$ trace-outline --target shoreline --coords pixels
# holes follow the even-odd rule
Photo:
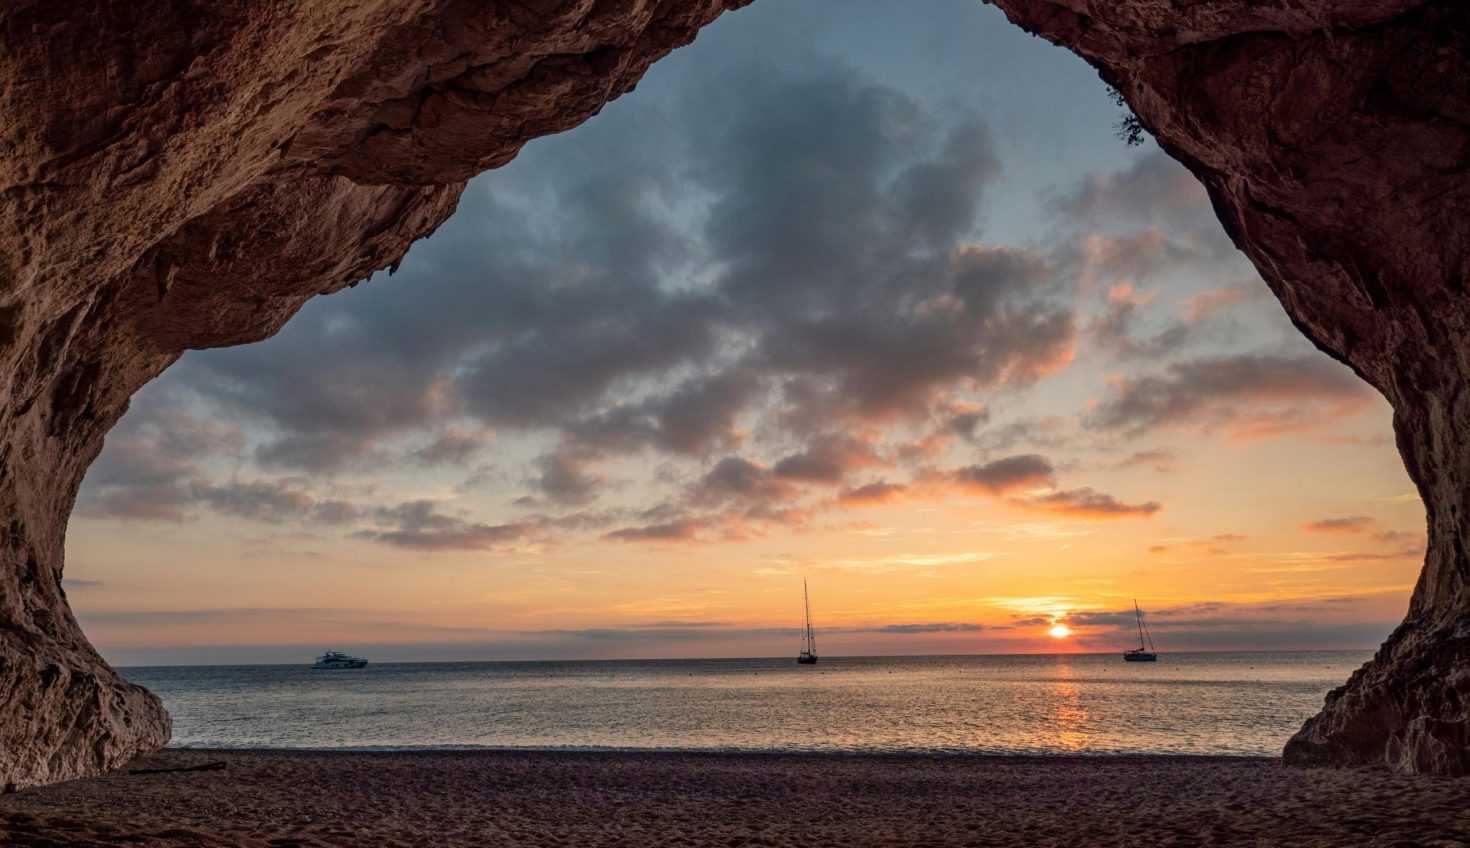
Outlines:
[[[383,845],[650,846],[954,845],[1009,846],[1263,845],[1294,846],[1457,844],[1470,838],[1470,779],[1398,775],[1382,770],[1309,770],[1284,766],[1275,758],[1175,755],[817,754],[805,753],[480,750],[378,752],[171,748],[112,774],[0,795],[0,844],[33,847],[130,845],[369,846]],[[128,769],[173,769],[130,775]],[[214,763],[221,769],[182,771]]]
[[[454,746],[298,747],[245,746],[202,746],[169,746],[152,756],[164,756],[174,753],[193,753],[295,755],[507,755],[667,757],[712,758],[782,758],[906,760],[919,759],[1023,762],[1120,760],[1125,762],[1157,760],[1162,761],[1280,762],[1280,755],[1101,752],[998,753],[973,750],[848,750],[669,748],[548,746],[544,747]]]

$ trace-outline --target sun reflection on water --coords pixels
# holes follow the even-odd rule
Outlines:
[[[1081,692],[1076,680],[1076,673],[1068,656],[1058,656],[1054,679],[1051,684],[1050,694],[1055,706],[1054,713],[1055,747],[1059,750],[1070,752],[1081,751],[1088,747],[1088,735],[1084,728],[1089,715],[1081,703]]]

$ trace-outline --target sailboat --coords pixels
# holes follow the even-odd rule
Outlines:
[[[815,651],[815,640],[810,609],[809,592],[805,578],[803,582],[805,609],[805,646],[797,658],[797,664],[815,664],[819,661]]]
[[[1126,662],[1157,662],[1157,654],[1152,643],[1151,636],[1144,622],[1141,612],[1135,598],[1135,607],[1140,643],[1138,648],[1126,651],[1123,656]],[[1145,650],[1145,639],[1147,639],[1147,650]]]

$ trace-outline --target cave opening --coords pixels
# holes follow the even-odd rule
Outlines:
[[[723,17],[591,121],[470,182],[456,212],[389,275],[306,305],[272,340],[189,354],[141,392],[86,477],[70,531],[67,582],[85,629],[115,666],[305,661],[325,646],[347,646],[376,660],[633,658],[770,654],[787,605],[770,587],[804,573],[822,580],[831,651],[845,655],[1113,651],[1131,638],[1127,598],[1141,595],[1171,651],[1371,648],[1393,629],[1422,553],[1422,517],[1390,443],[1387,405],[1346,369],[1309,346],[1223,232],[1198,181],[1153,144],[1132,151],[1117,139],[1106,87],[1085,63],[1010,26],[995,9],[957,1],[917,19],[876,3],[855,18],[831,8],[754,8]],[[184,743],[217,742],[179,718],[173,732]],[[589,607],[555,622],[544,609]],[[1322,692],[1297,705],[1306,719]],[[611,643],[584,634],[623,630]]]
[[[1162,608],[1155,627],[1205,647],[1223,620],[1245,621],[1233,637],[1377,641],[1396,620],[1424,547],[1419,494],[1429,501],[1429,559],[1405,624],[1287,751],[1295,762],[1384,762],[1409,770],[1462,771],[1467,763],[1455,637],[1463,585],[1458,482],[1457,300],[1453,253],[1460,185],[1423,190],[1454,164],[1457,99],[1422,95],[1455,71],[1435,48],[1466,30],[1449,4],[1323,11],[1320,19],[1251,9],[1166,22],[1084,17],[1048,4],[1000,3],[1014,21],[1082,54],[1094,71],[989,19],[984,27],[950,18],[894,51],[914,23],[900,15],[863,34],[842,21],[759,27],[761,8],[729,14],[578,131],[528,145],[520,160],[472,183],[451,219],[462,179],[508,162],[525,141],[572,127],[722,11],[715,2],[551,15],[528,23],[524,62],[470,28],[433,34],[376,17],[250,22],[293,37],[231,42],[237,18],[202,19],[200,33],[268,69],[273,51],[318,57],[322,67],[243,87],[195,92],[222,116],[133,151],[93,141],[181,108],[154,85],[172,66],[154,62],[126,84],[86,89],[131,104],[121,113],[80,105],[14,146],[43,163],[12,199],[41,223],[15,238],[15,281],[65,282],[7,308],[6,571],[4,675],[33,699],[0,733],[11,786],[60,779],[113,765],[168,738],[168,720],[148,694],[117,679],[81,636],[65,596],[74,595],[88,631],[120,658],[234,632],[291,650],[344,633],[482,651],[488,619],[508,652],[545,650],[534,624],[569,587],[617,598],[620,618],[555,629],[563,652],[587,651],[579,635],[616,630],[644,642],[742,633],[716,614],[758,607],[764,581],[815,569],[840,577],[834,607],[875,610],[902,578],[923,574],[975,598],[955,567],[1023,558],[1066,592],[1017,581],[985,591],[990,622],[974,622],[975,605],[931,604],[913,621],[845,620],[852,645],[1033,646],[1045,630],[1100,646],[1119,633],[1104,581],[1152,584],[1159,599],[1228,573],[1218,562],[1252,562],[1242,582]],[[742,575],[724,606],[671,604],[720,569],[679,567],[693,549],[740,552]],[[1110,85],[1160,142],[1132,152],[1116,140]],[[213,350],[270,336],[303,304],[390,266],[398,275],[310,305],[277,338],[253,348]],[[617,587],[574,562],[580,545],[612,574],[622,562],[667,563]],[[385,78],[379,58],[424,39],[425,70]],[[927,67],[935,54],[978,63],[993,90]],[[379,35],[352,49],[300,49],[350,25]],[[305,595],[363,599],[370,616],[296,603]],[[115,202],[87,217],[75,200],[112,180]],[[101,449],[130,396],[187,350],[194,350],[151,386]],[[77,486],[94,458],[68,537],[70,568],[61,578],[63,536]],[[988,543],[959,550],[931,539],[958,528]],[[134,51],[158,24],[136,21],[116,43]],[[1261,467],[1288,470],[1263,511]],[[1408,190],[1425,199],[1406,219],[1386,197]],[[66,69],[78,79],[115,73],[101,59]],[[1172,571],[1118,570],[1124,558],[1167,563]],[[183,55],[197,46],[156,38],[150,50]],[[399,262],[410,242],[449,220],[440,233]],[[1106,539],[1080,558],[1073,539]],[[507,602],[506,576],[527,581]]]

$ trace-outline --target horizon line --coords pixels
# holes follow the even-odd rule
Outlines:
[[[586,658],[412,660],[369,661],[369,666],[444,664],[520,664],[543,663],[667,663],[690,662],[732,662],[778,660],[795,660],[786,655],[775,656]],[[971,653],[909,654],[821,654],[822,659],[858,660],[865,659],[921,659],[971,657],[1071,657],[1121,655],[1123,651],[1100,651]],[[1378,646],[1335,648],[1264,648],[1260,649],[1159,651],[1160,656],[1178,656],[1212,654],[1261,654],[1368,653],[1376,650]],[[117,665],[117,669],[161,668],[279,666],[286,667],[309,665],[308,661],[293,662],[242,662],[186,663],[170,662]],[[221,646],[233,648],[249,648],[258,646]]]

